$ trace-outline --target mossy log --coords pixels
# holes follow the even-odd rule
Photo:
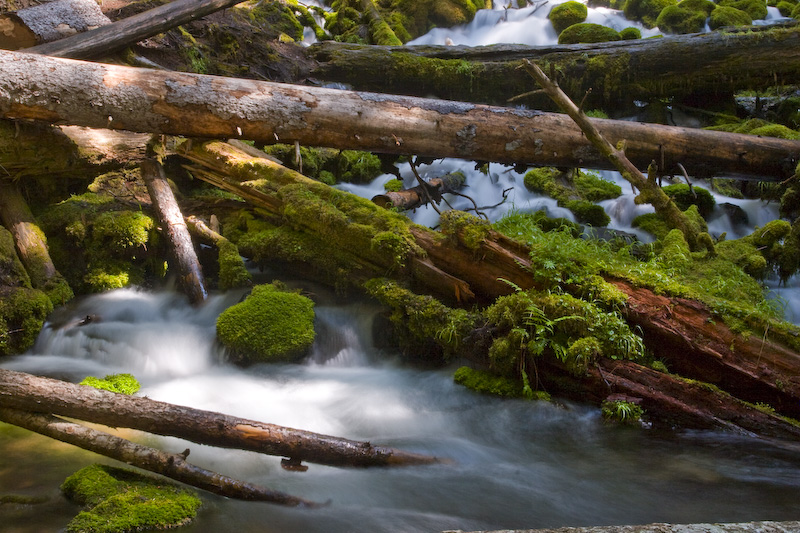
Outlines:
[[[454,157],[496,162],[563,167],[610,168],[609,160],[592,147],[578,127],[566,115],[418,98],[365,93],[91,63],[0,50],[0,70],[8,74],[0,82],[0,118],[23,118],[97,127],[210,138],[238,138],[270,143],[278,141],[304,145],[434,157]],[[764,179],[786,178],[794,173],[800,141],[611,120],[593,119],[597,127],[612,144],[625,140],[627,157],[639,168],[645,168],[655,159],[665,173],[679,172],[680,163],[693,175],[743,176]]]
[[[290,506],[306,506],[313,507],[319,505],[310,501],[239,480],[192,465],[186,461],[186,451],[182,454],[171,454],[145,445],[137,444],[116,436],[50,415],[4,407],[0,407],[0,420],[122,462],[222,496],[244,500],[269,502]]]
[[[559,71],[558,82],[569,96],[580,101],[587,93],[587,105],[615,109],[626,103],[701,94],[708,100],[729,95],[738,90],[759,90],[792,83],[800,76],[800,27],[794,22],[776,27],[748,27],[698,34],[665,36],[661,38],[618,41],[605,43],[543,46],[497,45],[476,47],[458,46],[409,46],[401,47],[371,46],[324,41],[310,46],[307,53],[320,63],[310,74],[316,79],[347,83],[357,90],[421,96],[431,95],[454,100],[500,105],[522,94],[528,95],[515,102],[544,110],[549,104],[546,96],[533,94],[525,72],[518,68],[524,58]]]
[[[177,271],[180,286],[193,304],[199,304],[206,300],[207,292],[201,267],[185,221],[167,180],[163,168],[159,162],[153,159],[149,159],[141,162],[141,173],[161,225],[162,231],[169,244],[169,254]]]
[[[800,419],[800,354],[776,332],[768,337],[737,333],[727,325],[706,305],[694,300],[663,296],[623,280],[610,280],[629,300],[620,310],[627,321],[643,330],[646,344],[655,356],[680,369],[687,377],[707,382],[736,393],[738,397],[750,402],[770,404],[779,413]],[[413,240],[405,260],[407,267],[391,270],[391,277],[409,280],[421,291],[439,295],[449,291],[449,302],[490,302],[499,296],[514,292],[510,284],[523,289],[534,287],[529,248],[492,230],[488,225],[466,214],[449,212],[443,219],[442,230],[446,235],[406,222],[406,229]],[[279,218],[285,215],[281,191],[303,186],[318,191],[329,187],[293,173],[280,174],[280,184],[267,182],[278,179],[262,169],[268,165],[223,143],[211,143],[179,146],[179,152],[219,173],[225,171],[228,178],[215,180],[215,184],[240,195],[255,206],[263,209]],[[357,210],[374,208],[365,199],[328,198],[337,204],[343,220],[353,217]],[[380,255],[387,251],[365,245],[350,247],[363,263],[381,264]],[[337,236],[356,235],[364,231],[363,225],[350,223],[336,226]],[[320,235],[326,226],[324,222],[317,226],[308,223],[298,227],[304,232]],[[338,243],[329,240],[326,248],[322,247],[314,253],[321,256],[337,253]],[[425,277],[414,267],[424,260],[436,277]],[[382,265],[390,263],[391,257],[384,257]]]
[[[176,0],[131,17],[59,40],[42,44],[26,49],[27,52],[52,56],[85,59],[101,56],[106,56],[144,39],[212,13],[239,3],[241,0]]]
[[[456,192],[464,186],[465,180],[463,173],[458,172],[447,174],[410,188],[397,191],[388,191],[383,194],[374,196],[371,201],[382,207],[392,207],[404,210],[410,210],[431,203],[440,204],[443,194]]]
[[[233,448],[287,457],[293,465],[304,461],[335,466],[399,466],[436,463],[436,458],[373,445],[369,443],[339,438],[157,401],[142,397],[129,396],[0,368],[0,406],[40,413],[49,413],[114,427],[126,427],[161,435],[178,437],[197,443],[226,448]]]
[[[0,219],[13,236],[18,255],[30,278],[33,288],[40,289],[48,295],[56,306],[64,303],[73,297],[72,291],[63,277],[57,270],[50,256],[45,237],[35,220],[16,184],[5,180],[0,180]]]

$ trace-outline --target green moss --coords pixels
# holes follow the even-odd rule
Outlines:
[[[548,18],[556,32],[558,34],[571,25],[583,22],[586,20],[588,12],[586,5],[575,0],[571,0],[555,6],[549,11]]]
[[[661,11],[656,20],[656,24],[659,29],[667,33],[676,34],[700,33],[704,28],[707,15],[705,11],[696,10],[683,7],[680,5],[667,6]]]
[[[600,227],[607,226],[611,219],[601,206],[585,200],[570,200],[564,204],[575,216],[577,221],[581,223],[596,227]]]
[[[86,507],[68,525],[66,530],[70,533],[87,532],[108,533],[139,531],[146,529],[166,529],[187,524],[194,518],[202,503],[196,494],[155,477],[143,475],[130,470],[116,468],[104,465],[91,465],[77,472],[66,479],[61,488],[66,497]]]
[[[669,6],[678,4],[678,0],[627,0],[623,11],[627,19],[641,21],[647,28],[652,28],[656,26],[656,20],[663,9]]]
[[[529,398],[533,399],[531,395],[526,395],[524,389],[523,383],[519,381],[496,375],[489,372],[478,370],[464,366],[457,369],[454,375],[454,382],[476,392],[503,397],[516,398]],[[538,392],[534,399],[549,400],[549,394]]]
[[[103,379],[92,376],[88,376],[80,382],[80,385],[90,386],[99,389],[127,395],[134,395],[140,388],[140,384],[132,374],[122,373],[124,374],[116,374],[106,375]]]
[[[662,188],[665,193],[670,197],[680,210],[684,211],[693,205],[697,206],[699,214],[704,218],[708,217],[713,211],[716,204],[715,200],[712,194],[704,188],[695,186],[690,188],[687,184],[674,184]]]
[[[768,14],[767,6],[765,0],[720,0],[718,3],[719,6],[735,8],[745,12],[750,16],[752,20],[758,20],[765,19]]]
[[[579,222],[595,226],[605,226],[610,222],[610,218],[600,206],[592,202],[618,197],[621,193],[621,188],[615,184],[602,179],[597,173],[587,172],[579,172],[574,176],[569,173],[563,173],[557,169],[544,167],[533,169],[524,176],[524,184],[530,190],[548,195],[558,201],[558,205],[568,208],[576,217]]]
[[[660,216],[655,213],[648,213],[646,214],[637,216],[632,222],[632,227],[641,229],[648,232],[657,239],[661,239],[669,233],[670,229],[666,222]]]
[[[356,183],[368,183],[382,173],[381,168],[381,161],[377,156],[368,152],[349,150],[343,150],[339,155],[337,173],[340,181]]]
[[[418,295],[390,280],[382,278],[375,278],[365,283],[366,292],[392,310],[390,319],[398,333],[397,338],[405,344],[405,349],[429,340],[435,343],[445,359],[455,356],[463,346],[466,339],[478,321],[477,315],[462,309],[454,309],[446,306],[433,297]]]
[[[716,3],[711,0],[680,0],[677,6],[683,9],[685,9],[704,12],[706,16],[711,14],[717,7]]]
[[[710,29],[715,30],[722,27],[747,26],[752,24],[752,18],[744,11],[728,6],[719,6],[710,14],[709,23]]]
[[[293,7],[281,2],[257,2],[249,11],[250,20],[260,28],[276,38],[281,34],[285,34],[290,37],[295,41],[300,41],[303,37],[303,26],[298,20]]]
[[[0,286],[0,355],[22,353],[33,345],[45,321],[53,309],[53,303],[44,292],[27,287],[6,287]]]
[[[440,219],[440,230],[443,234],[454,237],[465,246],[472,250],[477,250],[487,237],[491,230],[490,224],[486,221],[463,211],[450,210],[443,213]]]
[[[396,192],[401,190],[405,187],[402,181],[396,178],[393,179],[391,179],[384,184],[384,190],[388,192]]]
[[[619,32],[609,27],[597,24],[589,23],[578,23],[570,26],[560,33],[558,39],[558,44],[595,43],[622,40]]]
[[[800,140],[800,132],[791,129],[783,125],[777,124],[771,124],[752,129],[749,133],[752,135],[756,135],[769,137],[773,137],[792,140]]]
[[[4,227],[0,224],[0,287],[12,287],[17,286],[31,288],[31,281],[29,276],[21,262],[17,254],[14,239],[11,233]]]
[[[234,358],[241,362],[266,362],[295,361],[304,356],[314,341],[314,305],[311,300],[299,294],[282,291],[272,284],[255,286],[250,294],[244,301],[229,308],[222,312],[217,321],[217,336],[221,343],[231,350]]]
[[[601,404],[601,411],[602,415],[605,420],[624,424],[634,425],[639,423],[644,414],[642,407],[632,402],[620,400],[611,401],[607,400]]]
[[[617,198],[622,194],[621,188],[615,183],[605,180],[596,173],[588,171],[580,171],[574,179],[574,183],[576,188],[583,198],[593,202]]]
[[[252,284],[252,278],[245,266],[242,258],[236,245],[226,239],[219,244],[218,256],[219,268],[220,268],[218,285],[221,290],[228,290],[234,288],[246,287]]]
[[[153,219],[149,216],[139,211],[110,211],[101,214],[95,219],[93,229],[94,238],[102,240],[105,245],[109,247],[110,251],[122,254],[134,253],[138,250],[145,247],[150,237],[150,232],[155,226]]]
[[[621,30],[620,30],[619,34],[622,40],[634,40],[642,38],[641,29],[634,27],[627,27]]]

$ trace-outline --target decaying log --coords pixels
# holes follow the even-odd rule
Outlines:
[[[439,204],[443,194],[455,192],[464,187],[465,179],[463,173],[457,172],[447,174],[438,178],[434,178],[423,184],[399,191],[388,191],[383,194],[374,196],[371,201],[382,207],[387,208],[393,207],[405,210],[410,210],[432,202]]]
[[[752,26],[690,35],[670,35],[657,39],[642,39],[590,44],[539,46],[500,44],[488,46],[372,46],[324,41],[310,46],[307,53],[320,63],[310,74],[316,79],[347,83],[357,90],[421,96],[432,95],[453,100],[503,105],[514,97],[531,92],[525,72],[518,68],[524,59],[555,67],[560,75],[558,81],[567,94],[578,101],[590,90],[588,105],[616,109],[635,100],[648,101],[660,98],[678,98],[699,94],[709,99],[747,89],[758,90],[793,83],[800,75],[800,26],[795,21],[784,26]],[[547,96],[529,94],[516,102],[537,109],[547,108]]]
[[[112,23],[103,13],[95,0],[52,0],[39,5],[0,15],[0,48],[12,50],[31,47],[37,44],[46,43]]]
[[[628,304],[619,310],[630,324],[642,328],[646,345],[658,357],[687,377],[707,382],[736,393],[738,398],[754,403],[760,402],[768,404],[784,415],[800,419],[800,354],[788,348],[774,336],[744,336],[733,331],[705,305],[696,301],[657,295],[648,289],[634,286],[623,280],[609,280],[628,297]],[[409,223],[409,229],[430,268],[451,278],[437,277],[430,284],[414,267],[419,257],[408,257],[409,268],[392,274],[416,282],[420,289],[439,296],[443,288],[450,290],[450,302],[456,299],[470,301],[470,294],[480,301],[486,302],[512,291],[507,281],[525,290],[534,286],[530,270],[530,249],[522,244],[488,229],[482,241],[469,247],[462,243],[458,234],[447,240],[435,232]],[[179,147],[178,151],[195,161],[218,171],[227,167],[229,178],[214,182],[269,212],[280,215],[282,204],[275,184],[256,190],[238,182],[269,179],[269,175],[260,171],[261,162],[221,143],[195,144],[191,148]],[[308,224],[304,231],[319,231]],[[336,231],[351,231],[347,225]],[[289,177],[284,174],[283,186]],[[299,179],[296,184],[306,183]]]
[[[339,438],[152,400],[147,398],[128,396],[0,368],[0,406],[41,413],[50,413],[114,427],[126,427],[161,435],[177,437],[201,444],[225,448],[233,448],[286,457],[295,462],[304,461],[335,466],[399,466],[436,463],[436,458],[373,445],[369,443]]]
[[[141,162],[141,173],[154,207],[164,235],[169,245],[169,253],[176,268],[179,279],[179,283],[191,303],[198,304],[206,300],[207,293],[201,267],[196,253],[185,221],[167,180],[163,168],[159,162],[153,159],[148,159]]]
[[[175,0],[169,3],[117,22],[59,40],[25,49],[27,52],[52,56],[85,59],[111,54],[139,41],[236,4],[242,0]]]
[[[0,420],[105,456],[142,469],[162,475],[194,487],[222,496],[244,500],[269,502],[290,506],[304,506],[315,507],[319,504],[260,486],[248,483],[198,467],[187,462],[184,454],[170,454],[154,448],[134,443],[119,437],[50,415],[34,413],[0,406]]]
[[[394,96],[134,68],[76,61],[0,50],[0,70],[6,74],[0,81],[0,118],[24,118],[86,126],[212,138],[238,138],[270,143],[281,142],[388,153],[564,167],[609,168],[611,163],[587,141],[578,127],[565,115],[409,97]],[[612,145],[625,139],[627,156],[637,167],[646,168],[652,160],[663,162],[664,173],[672,173],[680,162],[692,175],[748,176],[763,179],[786,178],[794,173],[800,142],[781,139],[599,119],[592,120]]]
[[[0,180],[0,219],[4,225],[13,235],[18,255],[30,278],[33,287],[45,291],[52,299],[56,298],[60,300],[53,303],[61,304],[72,297],[72,292],[62,275],[57,270],[50,257],[46,241],[16,184],[6,180]]]

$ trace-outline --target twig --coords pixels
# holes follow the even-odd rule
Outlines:
[[[687,172],[685,168],[681,163],[677,163],[677,165],[681,171],[688,186],[690,191],[693,195],[694,198],[697,198],[697,194],[693,188],[693,187],[691,183]]]
[[[437,213],[441,215],[441,212],[436,205],[430,193],[428,184],[422,179],[417,171],[414,161],[409,160],[410,167],[417,180],[422,188],[427,201],[433,208]]]

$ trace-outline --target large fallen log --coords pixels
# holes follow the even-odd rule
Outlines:
[[[28,48],[27,52],[53,56],[85,59],[111,54],[139,41],[238,3],[242,0],[175,0],[169,3],[111,24],[55,41]]]
[[[171,454],[112,435],[49,415],[34,413],[0,406],[0,420],[120,461],[222,496],[245,500],[270,502],[290,506],[304,505],[312,507],[318,504],[277,491],[238,480],[192,465],[185,460],[187,453],[179,454]]]
[[[527,96],[515,101],[541,110],[549,103],[545,95],[533,94],[525,72],[518,68],[525,58],[543,65],[553,65],[559,73],[558,83],[573,99],[581,100],[590,89],[587,105],[618,108],[624,103],[702,94],[708,99],[746,89],[761,90],[794,82],[800,74],[800,27],[794,21],[790,25],[774,27],[749,27],[697,34],[664,36],[658,39],[642,39],[591,44],[532,46],[504,44],[478,47],[456,46],[371,46],[327,41],[316,43],[308,48],[308,54],[320,63],[310,74],[320,80],[345,83],[357,90],[421,96],[431,95],[454,100],[496,104],[502,104],[522,94]]]
[[[800,419],[800,355],[773,336],[743,335],[732,330],[704,304],[697,301],[654,294],[651,290],[633,285],[623,280],[611,280],[628,298],[628,303],[619,310],[630,324],[642,328],[646,345],[654,354],[689,377],[716,385],[749,402],[770,404],[779,413]],[[446,238],[436,232],[408,223],[408,230],[413,239],[405,269],[392,269],[392,276],[409,280],[422,290],[438,295],[450,290],[450,301],[475,299],[486,302],[513,291],[508,282],[522,289],[533,287],[528,247],[487,228],[480,243],[470,240],[464,229],[457,229]],[[277,176],[268,169],[275,163],[261,161],[224,143],[213,142],[179,146],[180,153],[216,172],[228,168],[228,178],[212,182],[241,196],[254,205],[313,235],[324,234],[325,221],[297,221],[287,217],[282,191],[300,187],[323,198],[325,186],[288,171]],[[387,253],[369,245],[367,241],[351,250],[364,264],[391,265],[392,257],[379,258]],[[328,198],[340,206],[342,219],[377,208],[365,200],[351,199],[349,208],[342,199]],[[336,227],[337,235],[363,235],[365,226],[359,224],[343,224]],[[435,277],[430,277],[415,267],[423,259],[428,266],[427,272],[440,273]],[[328,253],[333,255],[338,244],[330,241]],[[316,251],[317,256],[326,254],[324,248]],[[373,212],[369,218],[378,219],[381,215]],[[356,284],[359,280],[357,276],[347,277]]]
[[[212,138],[243,138],[267,143],[296,141],[303,145],[436,157],[454,157],[496,162],[565,167],[610,168],[608,160],[590,145],[579,129],[566,115],[407,97],[278,84],[266,82],[159,71],[75,61],[0,50],[0,118],[21,118],[86,126]],[[609,120],[594,119],[597,127],[612,144],[625,140],[627,157],[640,169],[656,160],[662,173],[678,173],[680,163],[693,175],[723,175],[767,179],[786,178],[794,173],[800,142],[746,135]]]
[[[193,442],[225,448],[234,448],[287,457],[292,465],[305,461],[335,466],[398,466],[436,463],[436,458],[373,445],[369,443],[344,439],[157,401],[142,397],[128,396],[0,368],[0,406],[38,413],[50,413],[114,427],[126,427],[161,435],[179,437]]]

